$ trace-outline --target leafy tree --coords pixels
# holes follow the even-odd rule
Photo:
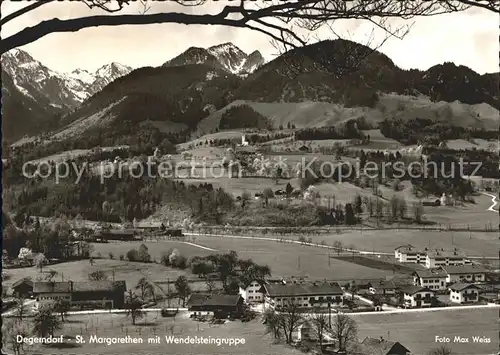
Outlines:
[[[179,276],[175,282],[175,287],[177,291],[179,298],[179,300],[183,300],[182,301],[183,308],[185,306],[185,302],[187,298],[191,292],[189,284],[187,278],[184,276]]]
[[[138,260],[142,262],[146,262],[146,263],[151,261],[151,257],[148,251],[148,249],[146,245],[145,244],[141,244],[139,247],[138,254]]]
[[[48,261],[44,254],[40,253],[35,257],[34,262],[35,266],[40,269],[40,272],[42,272],[43,266],[47,264],[48,262]]]
[[[129,261],[134,262],[139,261],[141,260],[139,254],[139,252],[135,249],[131,249],[126,253],[126,257]]]
[[[143,317],[144,313],[142,309],[142,303],[138,298],[133,292],[132,290],[129,290],[126,295],[125,301],[125,305],[124,305],[127,312],[127,317],[131,317],[132,321],[132,324],[135,325],[137,320]]]
[[[15,302],[15,313],[21,322],[26,313],[26,308],[25,303],[26,299],[22,296],[16,296],[14,300]]]
[[[66,316],[70,309],[70,303],[68,300],[64,299],[57,299],[53,306],[53,310],[61,315],[61,322],[64,322],[64,317]]]
[[[422,218],[424,214],[424,208],[422,203],[420,202],[417,202],[413,203],[413,210],[414,218],[417,223],[421,223],[422,222]]]
[[[352,205],[353,204],[347,203],[345,206],[345,224],[348,225],[353,225],[357,223],[356,219]]]
[[[242,208],[245,208],[250,200],[251,200],[251,198],[250,194],[246,191],[244,191],[241,196],[241,204]]]
[[[42,337],[53,336],[55,330],[60,328],[61,324],[59,320],[53,313],[52,307],[45,306],[40,308],[33,318],[33,332],[38,336]]]
[[[361,197],[358,193],[355,198],[354,205],[354,210],[357,215],[359,215],[363,212],[362,205],[363,204],[362,201]]]
[[[138,282],[135,288],[141,292],[141,298],[144,302],[146,296],[149,295],[154,295],[154,288],[153,284],[148,281],[145,277],[142,277]]]

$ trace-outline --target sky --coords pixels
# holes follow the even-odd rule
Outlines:
[[[208,26],[169,24],[154,25],[94,27],[75,32],[50,34],[20,48],[27,51],[35,58],[53,70],[68,72],[78,68],[93,71],[107,63],[116,62],[136,68],[144,66],[158,66],[193,46],[204,48],[226,42],[231,42],[247,53],[258,49],[267,60],[271,60],[277,52],[266,35],[247,29],[218,26]],[[379,50],[390,57],[402,69],[415,68],[425,70],[432,66],[446,61],[467,66],[481,74],[499,71],[499,16],[480,8],[459,13],[419,18],[408,21],[398,20],[392,21],[392,26],[412,25],[410,32],[402,40],[395,38],[388,39]],[[7,23],[2,29],[2,39],[27,27],[52,18],[66,19],[84,16],[107,14],[99,9],[90,9],[82,2],[62,1],[47,4]],[[383,39],[382,31],[373,32],[373,24],[356,20],[344,20],[333,23],[334,32],[344,38],[377,47]],[[149,13],[168,11],[187,11],[195,13],[211,13],[218,11],[225,1],[209,2],[202,6],[186,8],[171,2],[151,2]],[[28,2],[14,2],[2,0],[1,11],[3,17],[25,6]],[[312,40],[334,38],[330,29],[324,28],[314,35]],[[143,8],[139,2],[134,2],[121,13],[138,13]]]

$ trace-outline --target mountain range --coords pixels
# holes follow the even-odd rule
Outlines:
[[[309,122],[331,124],[343,120],[354,112],[370,112],[369,118],[380,121],[387,115],[425,117],[451,121],[456,125],[491,129],[498,124],[498,111],[500,102],[498,73],[481,75],[466,67],[447,63],[437,65],[425,71],[400,69],[386,55],[354,42],[344,40],[324,41],[294,49],[265,64],[261,54],[257,50],[248,55],[230,42],[204,49],[192,47],[156,68],[148,67],[133,70],[117,63],[108,64],[93,73],[83,70],[76,70],[70,73],[60,73],[50,70],[21,50],[13,50],[2,57],[4,102],[4,137],[16,139],[23,135],[51,131],[51,139],[62,140],[92,135],[106,127],[113,127],[107,133],[118,131],[125,125],[132,134],[137,126],[149,125],[158,128],[161,132],[196,131],[200,122],[212,122],[202,130],[207,134],[217,128],[217,120],[205,120],[217,116],[234,102],[281,104],[279,110],[289,111],[297,108],[296,103],[327,103],[330,108],[321,113],[309,110],[301,120],[303,127]],[[274,106],[269,117],[278,127],[278,117],[284,117]],[[328,110],[327,120],[318,120],[317,114],[326,115]]]

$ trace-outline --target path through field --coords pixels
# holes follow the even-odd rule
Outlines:
[[[198,236],[215,237],[224,238],[239,239],[260,240],[274,242],[282,242],[310,246],[327,249],[336,250],[336,248],[332,246],[313,243],[304,242],[283,238],[260,237],[235,235],[215,234],[189,233],[184,233],[185,235],[192,236]],[[395,254],[392,252],[385,252],[373,250],[372,251],[353,249],[345,248],[344,246],[343,250],[344,252],[355,253],[363,255],[383,255],[390,256]],[[483,256],[468,256],[469,259],[490,259],[497,260],[499,257],[487,257]],[[191,244],[194,246],[204,249],[208,250],[217,251],[201,245],[199,244]],[[191,243],[185,242],[187,244]]]
[[[213,249],[208,247],[193,243],[189,242],[182,242],[185,244],[200,248],[206,250],[210,251],[214,251],[215,252],[219,250]]]
[[[494,209],[497,204],[498,204],[497,198],[498,197],[494,195],[489,193],[483,192],[482,193],[482,194],[488,196],[492,198],[492,205],[486,210],[497,213],[500,211]]]

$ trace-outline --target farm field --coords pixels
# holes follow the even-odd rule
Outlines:
[[[336,279],[340,280],[344,279],[361,278],[384,278],[389,275],[393,275],[392,271],[376,269],[358,265],[345,261],[329,258],[333,251],[307,246],[302,246],[297,244],[283,243],[269,241],[242,239],[236,239],[198,236],[195,243],[225,252],[235,250],[242,259],[250,258],[258,264],[267,264],[271,269],[273,277],[288,277],[292,276],[303,277],[307,277],[317,279]]]
[[[378,338],[382,335],[386,340],[389,334],[390,340],[398,341],[411,350],[412,354],[423,355],[432,349],[444,345],[448,346],[455,355],[482,355],[491,354],[498,351],[498,323],[498,310],[486,309],[460,310],[428,312],[414,312],[402,314],[352,315],[358,325],[358,333],[360,341],[367,336]],[[452,343],[455,336],[467,337],[478,336],[483,336],[491,338],[491,343],[474,344],[471,338],[468,343]],[[446,336],[453,340],[448,344],[435,343],[435,336]]]
[[[82,335],[87,344],[76,344],[68,348],[45,347],[36,350],[39,354],[113,354],[149,354],[181,354],[214,354],[247,355],[251,354],[268,355],[279,355],[284,354],[297,355],[301,352],[280,344],[274,344],[271,336],[265,334],[265,329],[259,320],[243,323],[239,321],[235,321],[220,325],[214,325],[207,323],[197,322],[187,318],[187,314],[180,315],[175,318],[162,318],[156,314],[149,313],[145,319],[138,320],[136,326],[132,325],[130,319],[121,314],[81,315],[68,317],[69,322],[65,323],[63,329],[56,331],[56,335],[73,336]],[[236,346],[209,344],[166,344],[164,336],[173,336],[177,338],[196,337],[231,339],[244,339],[246,343]],[[109,337],[113,338],[129,336],[135,338],[143,338],[144,344],[105,344],[88,343],[91,335],[105,338]],[[158,336],[162,339],[160,344],[148,344],[148,338]]]
[[[328,245],[332,245],[336,241],[340,241],[346,247],[352,246],[356,249],[392,253],[397,246],[411,244],[418,248],[444,248],[448,250],[452,248],[457,248],[466,252],[469,256],[482,257],[497,257],[500,246],[497,233],[475,232],[459,232],[437,231],[409,230],[402,229],[400,230],[355,230],[347,231],[343,230],[339,233],[311,235],[313,243],[319,243],[323,241]],[[317,250],[313,247],[307,247],[294,244],[284,244],[272,241],[210,237],[197,236],[196,243],[216,249],[230,249],[239,245],[239,249],[245,250],[248,242],[248,247],[268,249],[274,244],[278,245],[277,249],[288,247],[293,248],[309,248]],[[285,238],[298,240],[298,236]],[[277,236],[270,235],[271,238],[277,238]],[[317,251],[322,254],[326,251]]]

